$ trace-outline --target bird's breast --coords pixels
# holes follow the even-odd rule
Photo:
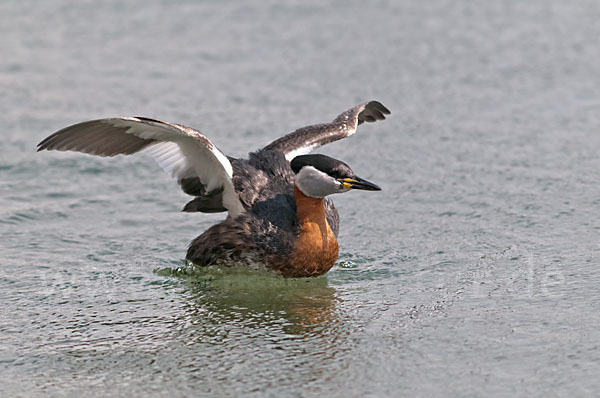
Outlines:
[[[331,269],[338,257],[339,250],[336,238],[326,221],[324,228],[320,223],[308,222],[302,225],[294,249],[292,257],[291,266],[294,276],[316,276],[324,274]]]
[[[339,249],[336,237],[326,220],[324,206],[324,199],[307,197],[295,186],[295,197],[299,227],[298,234],[290,260],[285,268],[281,270],[282,275],[296,277],[317,276],[326,273],[335,263],[338,257]]]

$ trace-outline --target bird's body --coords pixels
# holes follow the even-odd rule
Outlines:
[[[262,150],[251,154],[249,160],[234,160],[232,164],[234,168],[233,182],[243,204],[249,210],[236,217],[229,217],[210,228],[191,242],[186,258],[197,265],[236,264],[257,268],[273,269],[285,276],[307,276],[324,274],[333,266],[338,255],[337,235],[339,222],[337,211],[329,199],[307,197],[294,184],[294,174],[288,162],[280,152]],[[261,186],[260,191],[253,188],[257,186]]]
[[[357,177],[348,166],[341,162],[323,155],[303,155],[317,147],[353,134],[357,125],[365,121],[381,120],[389,111],[378,102],[372,101],[345,111],[331,123],[306,127],[289,134],[250,154],[248,159],[238,159],[224,156],[206,137],[196,130],[183,126],[146,118],[113,118],[80,123],[61,130],[42,141],[37,149],[73,150],[103,156],[134,153],[145,149],[163,168],[177,179],[183,191],[196,197],[183,208],[189,212],[215,212],[228,211],[228,217],[207,230],[191,242],[185,258],[198,265],[239,265],[272,270],[286,277],[304,277],[324,274],[333,266],[338,256],[337,236],[339,223],[338,213],[326,195],[353,189],[379,190],[377,186]]]

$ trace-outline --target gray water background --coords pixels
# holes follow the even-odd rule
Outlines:
[[[343,1],[334,2],[48,1],[0,1],[0,378],[0,396],[479,396],[593,396],[600,391],[600,220],[600,3],[596,1]],[[188,275],[178,274],[188,242],[223,216],[180,213],[187,198],[148,156],[103,159],[72,153],[35,153],[36,142],[68,124],[101,117],[140,115],[186,124],[202,130],[227,154],[239,157],[298,127],[328,121],[347,108],[369,99],[379,99],[394,112],[386,121],[361,126],[357,135],[319,150],[348,162],[358,174],[383,186],[380,193],[353,192],[333,197],[341,215],[340,260],[327,276],[310,280],[284,280],[270,275],[220,272]]]

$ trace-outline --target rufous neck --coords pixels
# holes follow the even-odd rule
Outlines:
[[[294,184],[294,197],[297,209],[298,219],[301,223],[309,221],[317,222],[325,220],[324,198],[314,198],[306,195]]]

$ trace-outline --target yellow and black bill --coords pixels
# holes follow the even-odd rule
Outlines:
[[[361,178],[357,176],[350,178],[338,178],[337,180],[342,184],[343,188],[348,190],[353,189],[365,190],[372,191],[381,191],[381,188],[375,184]]]

